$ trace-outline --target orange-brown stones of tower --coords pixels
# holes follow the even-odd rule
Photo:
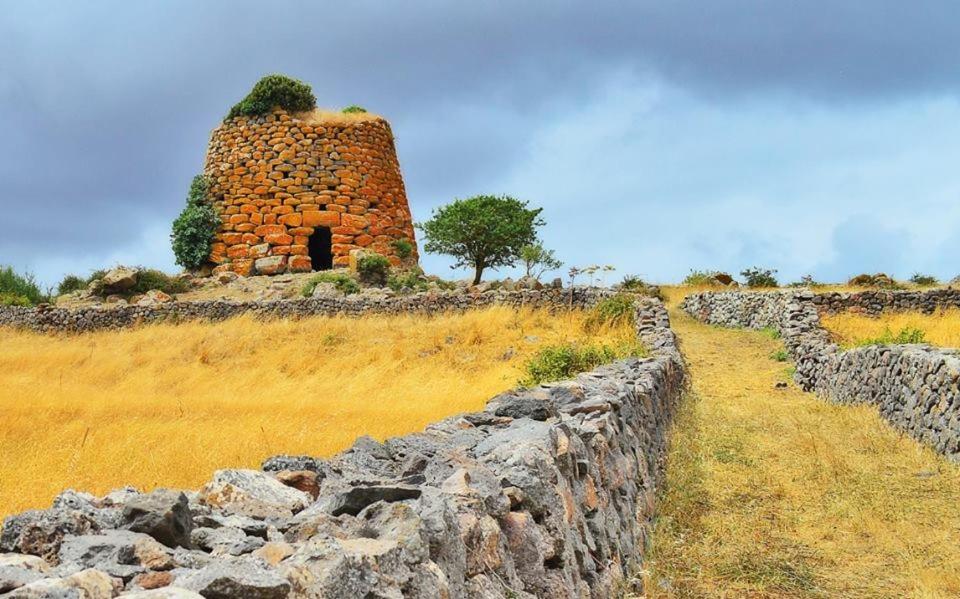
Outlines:
[[[230,119],[212,132],[204,169],[211,182],[211,196],[222,221],[209,257],[217,272],[229,270],[243,275],[309,271],[348,265],[351,251],[366,250],[384,254],[396,265],[401,264],[393,242],[404,239],[413,245],[413,261],[417,256],[414,229],[390,126],[383,118],[372,116],[356,119],[317,118],[313,113],[297,115],[278,109],[268,115]]]

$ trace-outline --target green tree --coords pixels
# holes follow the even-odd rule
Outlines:
[[[526,277],[531,277],[539,280],[543,273],[547,271],[554,270],[563,266],[563,262],[556,258],[553,250],[546,250],[540,242],[522,246],[520,253],[520,258],[524,264]]]
[[[220,218],[209,201],[208,197],[210,184],[208,179],[202,175],[198,175],[192,180],[185,208],[173,223],[171,239],[176,262],[188,269],[197,269],[204,265],[210,257],[214,236],[220,224]]]
[[[529,209],[527,203],[509,196],[480,195],[454,202],[435,210],[431,219],[417,226],[427,239],[424,247],[427,252],[451,255],[457,260],[453,267],[471,266],[475,269],[474,284],[479,284],[484,269],[515,265],[523,247],[536,242],[536,228],[546,223],[539,216],[542,209]]]

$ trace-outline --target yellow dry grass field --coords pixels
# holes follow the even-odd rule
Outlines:
[[[702,324],[674,309],[671,315],[692,373],[692,387],[674,427],[658,522],[646,567],[647,597],[960,597],[960,558],[957,553],[960,525],[960,468],[888,426],[871,406],[834,405],[795,388],[775,389],[776,382],[789,380],[788,366],[770,357],[783,343],[760,332],[724,329]],[[667,289],[671,304],[675,304],[686,290]]]
[[[838,342],[845,346],[854,346],[869,341],[897,335],[902,331],[918,330],[923,332],[923,342],[942,347],[960,348],[960,310],[951,309],[931,314],[916,312],[883,313],[880,317],[873,318],[859,314],[847,312],[822,318],[822,325],[831,332]]]
[[[586,314],[494,308],[457,315],[423,316],[318,317],[295,321],[260,322],[246,316],[225,322],[149,326],[126,331],[53,336],[0,329],[0,515],[46,506],[66,486],[100,494],[118,486],[193,488],[203,483],[216,468],[257,467],[266,456],[282,453],[328,456],[349,446],[361,434],[381,439],[422,429],[428,423],[456,413],[481,409],[490,397],[515,385],[528,358],[544,345],[570,341],[622,343],[633,336],[628,324],[585,332]]]

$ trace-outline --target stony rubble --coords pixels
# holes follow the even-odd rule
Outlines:
[[[779,331],[796,366],[794,379],[801,388],[814,391],[830,400],[843,403],[870,403],[877,406],[882,416],[896,428],[927,444],[952,461],[960,462],[960,350],[935,348],[927,345],[892,345],[870,346],[842,351],[820,324],[820,314],[852,310],[875,316],[885,311],[917,310],[930,313],[937,309],[960,305],[960,290],[940,289],[921,292],[889,292],[871,291],[854,294],[814,294],[808,291],[702,293],[688,296],[682,305],[686,311],[702,321],[723,326],[755,328],[772,328]]]
[[[298,456],[278,456],[264,461],[263,471],[221,470],[198,492],[155,491],[143,495],[127,488],[102,498],[66,491],[51,509],[13,516],[5,520],[0,551],[0,579],[15,597],[140,597],[144,598],[231,597],[417,598],[608,597],[642,555],[652,516],[653,497],[662,478],[668,425],[684,384],[684,368],[663,305],[654,300],[638,300],[637,333],[654,357],[622,360],[561,383],[506,393],[494,398],[482,412],[460,415],[429,425],[424,431],[380,442],[363,436],[353,447],[327,460]]]

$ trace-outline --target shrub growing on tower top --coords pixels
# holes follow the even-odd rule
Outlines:
[[[240,116],[250,116],[267,114],[276,106],[291,112],[302,112],[312,110],[316,107],[316,98],[309,85],[299,80],[281,74],[272,74],[264,77],[257,82],[249,94],[242,100],[232,107],[227,117],[229,119]]]

